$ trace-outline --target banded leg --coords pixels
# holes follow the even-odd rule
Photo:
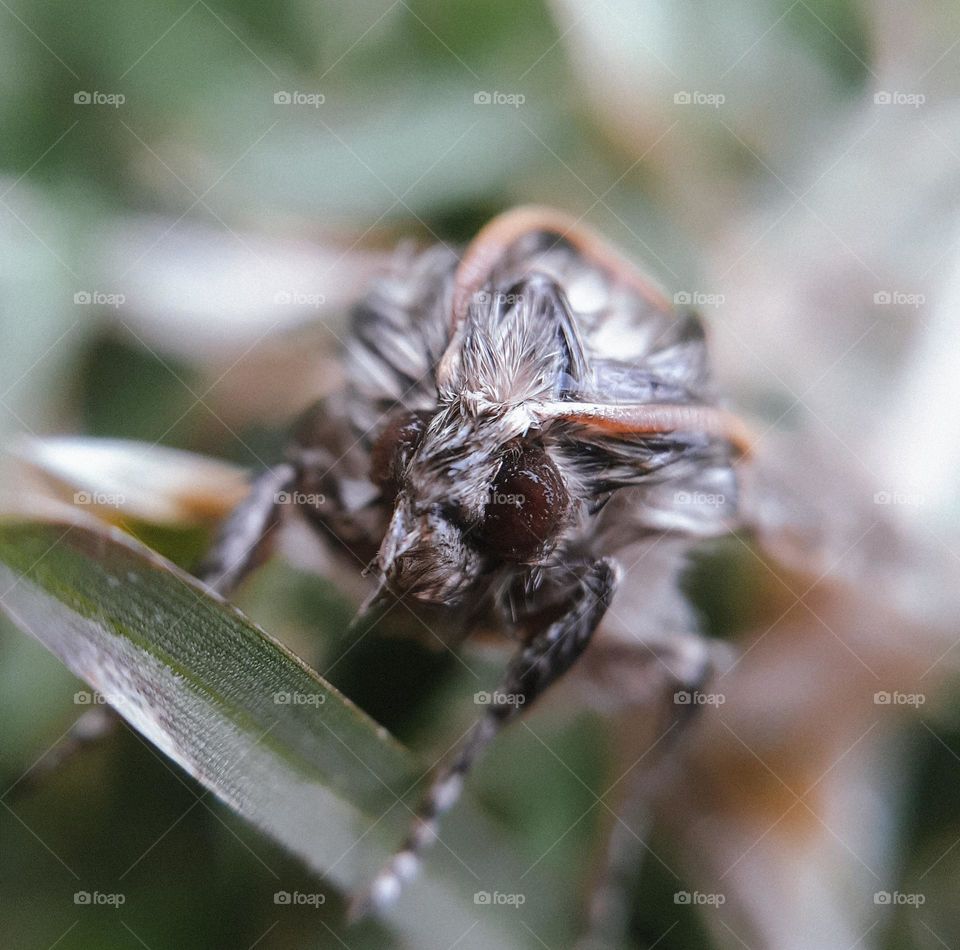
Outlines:
[[[280,520],[278,509],[283,500],[282,493],[290,491],[295,484],[296,472],[292,465],[281,465],[266,472],[254,481],[249,494],[224,522],[217,537],[195,575],[220,594],[228,594],[259,561],[269,540],[269,536]],[[121,716],[109,706],[98,706],[81,714],[58,747],[44,758],[17,790],[17,797],[26,796],[67,765],[86,749],[113,734],[120,723]]]
[[[577,661],[589,643],[612,598],[620,572],[611,559],[600,559],[587,569],[574,590],[563,616],[529,639],[509,663],[503,684],[494,694],[489,711],[476,724],[450,763],[440,769],[419,806],[404,844],[378,873],[369,889],[353,901],[350,912],[351,919],[357,919],[372,910],[382,910],[396,899],[404,882],[412,878],[418,869],[422,853],[436,838],[439,817],[453,806],[459,797],[466,776],[478,757],[502,729],[528,707]]]
[[[632,901],[649,848],[647,844],[653,825],[649,802],[660,771],[677,763],[673,751],[704,705],[697,700],[714,674],[715,662],[710,641],[694,634],[661,643],[637,660],[650,666],[661,682],[651,703],[632,711],[646,720],[652,712],[658,724],[651,734],[652,744],[649,748],[655,755],[651,762],[640,764],[633,738],[641,731],[625,724],[618,762],[630,764],[630,772],[622,777],[625,785],[614,812],[609,816],[597,875],[590,892],[585,930],[576,945],[579,950],[606,950],[624,945],[630,923]]]
[[[16,801],[27,797],[42,786],[66,764],[74,759],[87,748],[96,745],[115,732],[120,722],[120,716],[109,706],[99,705],[85,711],[76,719],[63,739],[42,758],[17,782],[8,790],[9,800]]]
[[[281,521],[283,503],[290,501],[290,493],[296,484],[297,471],[291,464],[282,464],[266,471],[255,479],[248,495],[230,515],[221,527],[217,537],[196,572],[196,576],[216,592],[226,595],[236,587],[250,571],[260,563],[275,529]]]

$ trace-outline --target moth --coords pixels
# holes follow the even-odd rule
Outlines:
[[[226,520],[199,574],[218,591],[228,592],[262,559],[274,528],[293,506],[349,562],[367,564],[374,581],[366,609],[395,598],[433,610],[435,622],[455,640],[489,618],[515,646],[501,685],[459,750],[436,772],[406,839],[354,905],[357,912],[386,907],[416,871],[423,851],[437,836],[438,818],[456,802],[470,768],[489,742],[582,658],[616,594],[621,572],[616,553],[633,540],[666,536],[693,541],[727,532],[737,519],[737,460],[747,453],[750,438],[742,422],[719,406],[709,372],[703,326],[694,312],[677,308],[619,252],[571,217],[547,208],[521,207],[494,218],[461,252],[441,245],[401,255],[354,308],[345,357],[347,382],[343,392],[308,410],[294,428],[286,461],[256,478],[247,497]],[[675,685],[696,691],[710,672],[705,652],[696,662],[683,664]]]

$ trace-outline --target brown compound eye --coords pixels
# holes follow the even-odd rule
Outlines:
[[[569,495],[555,465],[542,449],[531,446],[505,456],[491,491],[477,537],[490,554],[508,561],[523,561],[532,557],[557,532],[569,505]]]
[[[402,412],[391,420],[376,439],[371,450],[370,463],[370,479],[380,488],[382,496],[387,501],[392,502],[400,488],[404,470],[420,443],[431,416],[428,411]]]

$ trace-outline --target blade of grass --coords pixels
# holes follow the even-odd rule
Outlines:
[[[397,801],[415,786],[422,773],[413,757],[383,730],[287,650],[188,575],[117,529],[81,524],[8,521],[0,521],[0,608],[108,700],[129,723],[219,798],[337,885],[352,888],[381,861],[410,815]],[[443,884],[427,880],[419,890],[419,901],[402,901],[391,921],[417,946],[447,945],[470,931],[469,945],[512,945],[493,917],[480,920],[474,908]],[[416,904],[428,899],[430,914]]]

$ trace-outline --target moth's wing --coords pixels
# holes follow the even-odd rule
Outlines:
[[[598,507],[604,507],[599,525],[613,548],[627,542],[645,530],[707,537],[722,534],[738,523],[738,480],[735,462],[739,456],[737,423],[711,406],[658,406],[590,405],[560,402],[554,406],[561,414],[544,423],[544,432],[566,478],[582,486],[584,496],[596,499]],[[608,428],[605,417],[609,414],[630,413],[635,409],[642,418],[649,418],[651,408],[659,419],[625,430],[621,423]]]
[[[750,453],[751,434],[745,425],[732,413],[709,404],[676,404],[652,401],[636,403],[589,403],[561,400],[538,405],[532,410],[542,424],[552,422],[568,423],[585,437],[591,433],[598,437],[646,440],[666,445],[673,441],[679,444],[698,438],[725,445],[736,458]]]
[[[488,313],[491,307],[481,296],[492,291],[504,294],[536,275],[555,285],[563,294],[570,326],[562,320],[558,328],[571,354],[583,349],[590,357],[591,374],[575,372],[579,385],[568,388],[570,398],[591,399],[601,396],[635,402],[638,394],[671,381],[678,401],[683,401],[682,387],[696,387],[699,396],[706,380],[702,327],[694,314],[676,314],[662,291],[624,256],[578,220],[550,208],[520,207],[502,214],[485,226],[458,257],[442,245],[420,254],[405,249],[355,309],[348,357],[357,401],[351,408],[351,420],[361,433],[376,428],[384,412],[398,403],[412,409],[434,409],[437,385],[449,388],[458,376],[458,358],[471,306]]]
[[[656,306],[630,289],[606,284],[607,296],[594,289],[599,305],[587,311],[575,309],[576,295],[570,301],[587,355],[588,371],[577,387],[562,399],[534,409],[567,466],[567,473],[584,485],[590,495],[604,499],[619,488],[616,501],[600,521],[610,543],[617,545],[616,535],[625,543],[642,531],[667,531],[687,535],[710,536],[721,534],[737,523],[738,483],[734,462],[750,452],[751,434],[736,416],[716,406],[703,327],[695,313]],[[604,275],[589,275],[602,288]],[[574,279],[588,280],[582,273]]]
[[[626,302],[623,312],[611,314],[586,337],[592,354],[590,384],[581,394],[584,399],[620,403],[709,403],[715,399],[708,366],[706,337],[703,325],[698,315],[691,311],[648,311]]]
[[[422,253],[406,247],[400,250],[388,270],[373,282],[368,292],[353,310],[346,356],[350,390],[346,401],[350,424],[359,436],[366,439],[381,428],[388,413],[398,405],[413,410],[435,408],[437,399],[436,367],[450,340],[449,308],[453,273],[457,263],[456,255],[444,246],[436,246]]]
[[[521,208],[495,219],[467,249],[455,280],[454,318],[465,290],[489,284],[504,293],[534,273],[559,286],[584,353],[586,369],[557,399],[536,404],[532,409],[566,474],[611,511],[602,520],[627,541],[641,529],[707,535],[726,531],[735,518],[737,493],[734,459],[748,452],[750,436],[736,418],[715,407],[703,325],[695,313],[674,307],[652,281],[619,252],[577,221],[550,209]]]
[[[666,309],[669,305],[664,293],[619,251],[579,219],[559,210],[537,206],[520,206],[498,216],[485,225],[465,250],[455,275],[452,299],[452,317],[454,328],[461,323],[475,294],[487,286],[502,287],[502,272],[519,262],[529,273],[530,268],[549,270],[553,264],[551,258],[561,258],[565,250],[570,260],[580,261],[595,272],[604,275],[605,281],[620,287],[629,287],[634,294],[646,300],[655,309]],[[562,286],[573,289],[572,275],[566,274],[561,282]]]
[[[465,251],[453,282],[453,324],[464,322],[471,298],[487,288],[506,293],[535,274],[561,288],[565,305],[590,364],[590,372],[579,379],[579,386],[569,391],[569,399],[633,403],[650,400],[680,402],[710,401],[713,396],[709,384],[703,324],[694,312],[674,306],[648,275],[578,220],[548,208],[519,208],[500,216],[484,228]]]
[[[740,486],[735,468],[720,454],[702,455],[699,448],[696,462],[688,457],[675,465],[671,471],[661,470],[660,474],[642,484],[624,490],[618,500],[623,509],[618,513],[611,509],[600,525],[606,533],[624,532],[625,540],[639,528],[645,531],[670,533],[684,536],[705,538],[722,536],[741,525],[739,506]],[[633,523],[629,531],[623,530]]]
[[[640,530],[671,531],[688,535],[711,536],[721,534],[738,522],[738,473],[733,463],[751,453],[752,434],[735,415],[719,407],[709,371],[705,333],[696,313],[654,310],[635,298],[618,301],[592,321],[583,334],[590,369],[578,388],[561,401],[537,408],[543,424],[555,420],[561,428],[554,431],[573,463],[576,477],[600,498],[618,488],[617,512],[606,512],[602,523],[626,542]]]

